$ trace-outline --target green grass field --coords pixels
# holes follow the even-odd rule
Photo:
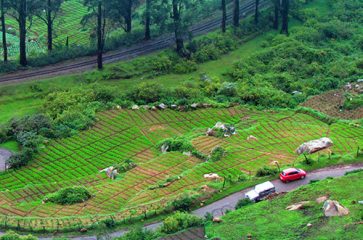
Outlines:
[[[334,155],[331,160],[321,156],[319,166],[354,161],[357,146],[362,146],[363,141],[360,137],[363,133],[362,128],[340,123],[329,126],[307,115],[295,113],[291,111],[263,111],[251,110],[241,107],[224,109],[205,109],[188,112],[131,110],[113,110],[98,114],[98,122],[93,128],[70,138],[53,141],[46,145],[29,165],[19,170],[6,172],[0,175],[0,213],[7,216],[7,224],[15,226],[20,216],[22,227],[35,230],[43,225],[47,229],[55,229],[59,227],[68,227],[80,222],[85,226],[114,213],[114,219],[119,220],[148,211],[157,211],[164,207],[174,198],[186,191],[201,192],[200,186],[209,183],[203,178],[203,174],[214,172],[222,176],[230,175],[236,177],[242,174],[254,174],[256,170],[264,166],[271,166],[272,161],[277,160],[282,165],[300,164],[303,158],[297,158],[294,151],[302,142],[324,136],[331,137],[335,144],[333,148]],[[160,141],[172,136],[189,136],[194,146],[200,151],[208,155],[215,146],[224,146],[228,154],[219,162],[204,162],[199,159],[176,152],[161,154],[155,145]],[[93,198],[85,203],[68,206],[61,206],[49,203],[41,204],[44,196],[61,188],[74,185],[84,185],[94,194]],[[236,124],[238,134],[230,138],[223,139],[204,136],[204,131],[219,121]],[[122,161],[124,159],[132,159],[138,166],[113,181],[106,178],[105,174],[98,171]],[[183,177],[164,188],[148,189],[174,175]],[[248,135],[255,135],[259,141],[246,141]]]
[[[271,240],[284,239],[310,239],[314,240],[337,239],[361,239],[363,235],[362,214],[362,206],[354,202],[361,200],[361,193],[363,189],[361,182],[363,176],[363,172],[359,172],[336,179],[329,179],[301,187],[297,190],[272,200],[262,202],[244,207],[239,210],[229,213],[223,217],[223,223],[219,224],[211,224],[207,226],[206,231],[209,238],[217,237],[224,240],[231,239],[241,239],[251,233],[253,239],[267,239]],[[348,216],[328,218],[324,216],[322,209],[322,204],[315,203],[315,199],[325,195],[329,195],[331,200],[336,200],[349,209],[350,213]],[[296,211],[289,211],[284,208],[301,201],[311,201],[311,206],[305,209]],[[307,227],[308,222],[312,224],[312,227]]]

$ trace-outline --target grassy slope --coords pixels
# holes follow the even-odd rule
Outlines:
[[[71,76],[64,76],[55,78],[48,80],[36,81],[36,80],[23,83],[18,83],[0,87],[0,112],[2,113],[0,117],[0,124],[5,122],[16,116],[20,116],[38,111],[43,101],[42,97],[44,94],[32,91],[30,87],[37,85],[44,93],[59,89],[68,89],[75,85],[79,86],[88,87],[88,84],[79,81],[78,75]],[[200,64],[197,71],[189,74],[171,74],[159,76],[148,81],[158,83],[168,87],[175,87],[185,81],[198,80],[200,75],[204,73],[209,74],[207,75],[223,78],[223,74],[232,68],[232,64],[237,60],[249,57],[253,53],[259,49],[259,45],[264,41],[269,34],[277,34],[274,32],[269,32],[250,41],[242,45],[236,50],[218,60]],[[128,90],[131,85],[135,85],[144,81],[143,76],[125,80],[101,81],[99,82],[100,84],[113,86],[118,88],[120,92]],[[17,109],[14,115],[14,107]]]
[[[230,213],[223,217],[223,224],[215,224],[207,226],[207,235],[210,237],[219,237],[224,240],[231,239],[240,239],[250,233],[257,239],[322,239],[360,239],[363,235],[363,225],[353,225],[352,223],[362,221],[362,206],[351,202],[361,200],[363,171],[337,179],[329,179],[302,187],[295,191],[271,201],[264,201],[257,204],[251,205]],[[331,200],[337,200],[344,206],[350,210],[350,215],[343,217],[339,217],[325,218],[321,209],[322,205],[315,203],[315,199],[325,194],[329,194]],[[291,211],[285,210],[286,207],[300,201],[312,201],[312,207],[304,210],[296,211]],[[310,229],[306,226],[309,222],[313,225]]]

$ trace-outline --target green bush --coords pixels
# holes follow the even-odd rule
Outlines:
[[[172,152],[170,151],[187,152],[191,152],[195,149],[194,148],[190,142],[190,141],[184,138],[168,138],[170,139],[166,139],[157,144],[157,146],[160,150],[162,146],[168,146],[168,147],[167,151]]]
[[[125,160],[121,162],[122,163],[117,164],[114,166],[118,171],[119,173],[123,173],[128,171],[136,167],[137,166],[132,160],[128,159]]]
[[[223,147],[217,146],[219,147],[216,147],[211,151],[210,158],[211,161],[214,162],[221,160],[224,156],[226,152],[225,151]]]
[[[156,233],[152,231],[146,230],[141,227],[136,228],[132,229],[123,236],[118,238],[115,239],[117,240],[152,240],[158,238],[157,233]]]
[[[203,222],[203,220],[195,216],[185,213],[179,212],[177,212],[171,216],[167,217],[163,222],[161,229],[162,232],[165,233],[169,234],[177,232],[191,227],[198,226],[202,226]]]
[[[185,211],[190,211],[194,203],[194,199],[190,196],[187,194],[183,194],[182,196],[174,200],[171,204],[174,210]]]
[[[248,205],[252,204],[253,203],[250,199],[246,198],[242,198],[244,199],[240,199],[237,203],[235,209],[236,207],[236,210]]]
[[[197,64],[193,61],[187,60],[184,60],[180,61],[173,66],[173,72],[177,74],[185,74],[190,73],[196,71],[198,67]]]
[[[138,85],[133,89],[127,93],[127,98],[136,103],[141,104],[145,104],[154,103],[159,101],[167,95],[166,90],[160,85],[161,84],[144,82]]]
[[[256,172],[256,175],[257,177],[272,176],[276,175],[278,172],[278,170],[274,168],[270,168],[270,167],[265,166],[261,168]]]
[[[116,223],[114,219],[113,218],[109,218],[102,221],[104,223],[107,228],[114,228],[116,225]]]
[[[4,234],[5,235],[0,236],[0,240],[35,240],[39,239],[31,235],[27,235],[27,236],[20,235],[12,231],[9,231]]]
[[[68,187],[70,188],[65,188],[58,191],[54,193],[47,195],[45,199],[43,200],[46,202],[50,202],[62,205],[70,205],[84,202],[91,198],[91,195],[87,189],[83,187]]]

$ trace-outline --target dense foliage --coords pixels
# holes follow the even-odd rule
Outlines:
[[[62,205],[70,205],[84,202],[91,198],[91,195],[87,189],[83,187],[68,187],[70,188],[65,188],[58,191],[54,193],[47,195],[47,197],[43,200],[46,202],[50,202]]]
[[[27,236],[20,235],[12,231],[8,231],[10,232],[6,232],[4,235],[0,236],[0,240],[36,240],[39,239],[31,235],[27,235]]]
[[[197,217],[187,213],[180,212],[176,212],[176,213],[168,217],[163,221],[163,226],[162,224],[161,231],[164,233],[168,233],[168,234],[177,232],[181,230],[196,226],[200,226],[203,224],[203,220]]]

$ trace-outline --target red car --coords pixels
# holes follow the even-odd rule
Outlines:
[[[301,179],[304,179],[306,176],[306,172],[304,170],[295,168],[284,169],[280,174],[280,179],[281,181],[286,183],[287,182],[293,181]]]

